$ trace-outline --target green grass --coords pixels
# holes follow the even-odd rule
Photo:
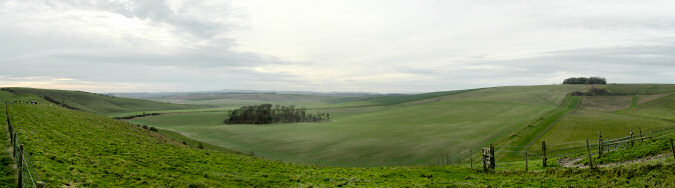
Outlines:
[[[629,110],[620,113],[623,114],[632,115],[651,118],[664,120],[672,123],[675,122],[675,94],[670,94],[670,95],[639,105]]]
[[[175,103],[183,104],[206,105],[233,108],[248,105],[257,105],[266,103],[284,105],[292,105],[310,107],[323,106],[338,103],[343,103],[368,98],[368,95],[339,95],[317,94],[283,94],[255,93],[247,94],[243,93],[239,94],[235,93],[217,93],[205,94],[195,93],[197,94],[192,94],[169,96],[151,98],[152,100]]]
[[[651,130],[655,130],[664,128],[673,127],[672,123],[655,119],[623,115],[611,113],[594,111],[577,111],[569,114],[556,123],[551,130],[541,139],[545,140],[547,144],[554,145],[550,148],[559,148],[579,146],[585,144],[585,139],[589,139],[593,143],[597,143],[598,131],[601,131],[604,138],[615,138],[628,136],[631,129],[632,128],[636,135],[641,127],[645,134]]]
[[[614,163],[633,160],[657,155],[662,154],[666,154],[671,153],[670,139],[675,137],[671,134],[663,137],[657,138],[653,140],[649,139],[638,139],[633,142],[634,146],[629,146],[627,142],[623,143],[619,147],[623,148],[616,151],[610,151],[609,153],[605,153],[601,156],[597,155],[597,152],[593,151],[593,164],[601,164]],[[580,163],[587,165],[589,164],[589,159],[586,156]],[[672,158],[672,154],[671,156],[667,156],[668,158]],[[607,147],[612,147],[608,146],[604,146]]]
[[[513,146],[518,146],[537,145],[540,143],[539,139],[550,130],[555,123],[568,113],[578,108],[578,105],[581,97],[573,96],[567,96],[557,109],[556,108],[545,113],[539,117],[529,122],[526,127],[524,127],[519,130],[515,131],[508,137],[499,143],[502,145]],[[508,158],[515,158],[522,154],[522,152],[532,148],[526,147],[522,147],[518,152],[506,153]]]
[[[16,170],[11,165],[15,164],[12,158],[10,158],[11,155],[8,148],[12,145],[9,140],[8,126],[5,114],[5,107],[4,105],[5,99],[9,96],[0,91],[0,129],[2,129],[2,134],[0,134],[0,145],[3,147],[0,151],[0,187],[16,187],[16,174],[15,176]]]
[[[605,86],[609,92],[615,93],[633,94],[640,94],[644,95],[651,94],[658,94],[675,92],[675,84],[609,84]]]
[[[536,161],[532,160],[534,172],[527,173],[517,169],[523,162],[497,163],[503,169],[493,173],[486,173],[458,166],[402,167],[352,168],[305,165],[263,159],[247,156],[188,147],[172,140],[129,124],[97,115],[48,105],[12,104],[9,109],[18,134],[26,146],[26,152],[31,158],[37,172],[50,187],[72,186],[85,187],[277,187],[333,187],[340,186],[363,187],[400,187],[404,186],[417,187],[493,187],[497,186],[518,187],[605,186],[610,187],[623,186],[627,187],[644,186],[667,187],[675,186],[675,178],[672,173],[675,169],[675,165],[671,158],[649,163],[597,170],[552,168],[544,170],[537,170]],[[442,101],[455,100],[451,97]],[[378,113],[388,113],[386,109]],[[15,98],[25,96],[10,96]],[[353,115],[357,120],[359,115]]]
[[[91,93],[78,91],[52,90],[45,89],[23,88],[9,88],[20,94],[31,94],[39,96],[47,96],[57,101],[79,109],[84,111],[89,112],[112,116],[116,114],[129,113],[140,113],[148,111],[167,110],[175,110],[200,108],[204,108],[206,106],[185,105],[164,103],[144,100],[133,99],[113,97]]]
[[[226,113],[192,113],[170,114],[133,119],[132,122],[174,131],[201,141],[247,153],[252,150],[257,156],[273,159],[303,163],[345,166],[416,165],[428,164],[446,153],[452,153],[455,158],[467,158],[470,146],[476,153],[480,145],[497,141],[538,118],[543,113],[556,109],[565,97],[566,93],[579,89],[584,86],[551,85],[549,86],[507,87],[491,88],[465,92],[446,93],[437,97],[420,100],[403,102],[399,104],[372,107],[327,109],[332,115],[331,122],[266,125],[222,125],[222,120],[226,118]]]

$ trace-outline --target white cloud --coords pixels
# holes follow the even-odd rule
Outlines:
[[[99,1],[32,1],[0,0],[0,44],[1,86],[36,85],[37,81],[65,87],[69,84],[91,91],[103,90],[95,84],[106,84],[106,91],[146,90],[151,91],[239,89],[400,92],[416,92],[481,87],[509,84],[551,84],[568,75],[607,76],[610,82],[671,82],[675,47],[675,14],[671,9],[675,4],[671,1],[561,1],[546,0],[510,2],[492,1],[442,1],[434,0],[412,1],[357,0],[327,1],[300,0],[288,1],[239,0],[229,1],[197,1],[171,0],[127,1],[123,0]]]

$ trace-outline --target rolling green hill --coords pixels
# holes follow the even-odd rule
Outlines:
[[[165,103],[143,100],[123,98],[113,97],[92,93],[77,91],[55,90],[28,88],[7,88],[18,94],[31,94],[43,97],[48,97],[55,101],[80,110],[110,116],[116,116],[117,114],[132,113],[140,113],[148,111],[167,110],[175,110],[188,109],[203,108],[206,106],[185,105]]]
[[[493,173],[484,173],[468,168],[453,166],[350,168],[304,165],[268,160],[242,155],[190,148],[154,133],[124,122],[85,112],[71,110],[49,104],[37,96],[0,91],[0,100],[40,100],[42,104],[9,104],[9,113],[18,135],[25,147],[26,154],[31,158],[33,169],[49,187],[259,187],[322,187],[326,186],[381,187],[398,187],[403,186],[426,187],[445,187],[524,186],[529,187],[592,186],[596,185],[609,186],[648,186],[665,187],[674,186],[672,172],[675,168],[673,160],[669,158],[647,164],[598,170],[578,169],[562,169],[552,168],[548,170],[525,173],[521,171],[500,171]],[[541,101],[556,101],[558,97],[551,98],[524,100],[523,104]],[[501,91],[483,91],[479,95],[493,96]],[[3,130],[7,130],[5,117],[1,115],[0,120]],[[451,96],[441,100],[449,103],[458,98]],[[473,101],[477,103],[488,100],[484,98]],[[393,109],[384,109],[381,113],[396,113],[387,111]],[[0,107],[0,114],[4,114],[5,109]],[[359,119],[357,114],[352,118]],[[503,97],[513,96],[507,94]]]
[[[617,96],[589,96],[583,97],[579,108],[562,118],[556,123],[552,127],[541,139],[549,143],[556,143],[556,147],[566,147],[583,143],[587,137],[597,143],[597,135],[599,130],[605,138],[612,138],[628,136],[631,129],[633,129],[635,136],[639,135],[639,131],[642,130],[644,135],[648,135],[652,131],[667,128],[675,128],[675,84],[610,84],[605,86],[610,92],[621,93],[625,95]]]
[[[253,151],[256,155],[273,159],[305,163],[344,166],[424,165],[438,160],[442,155],[451,154],[454,160],[463,159],[469,156],[469,147],[476,153],[481,145],[499,141],[546,113],[558,109],[566,94],[584,87],[576,85],[550,85],[488,88],[477,90],[431,94],[402,98],[397,96],[389,101],[401,101],[393,104],[361,107],[321,109],[317,111],[332,113],[332,120],[324,123],[308,123],[265,125],[222,125],[222,120],[226,118],[226,113],[211,112],[207,113],[186,113],[168,114],[134,119],[130,122],[171,130],[201,141],[247,153]]]

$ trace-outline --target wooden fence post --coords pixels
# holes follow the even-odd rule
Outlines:
[[[587,138],[586,140],[586,144],[588,153],[590,168],[594,168],[593,165],[591,152],[589,142]]]
[[[639,135],[640,133],[641,142],[644,142],[644,138],[641,130],[641,127],[639,127]]]
[[[601,157],[603,152],[603,142],[602,138],[601,131],[598,131],[599,143],[598,141],[599,145],[598,143],[598,148],[599,154],[598,152],[599,157]]]
[[[542,159],[543,167],[546,167],[547,165],[546,149],[546,146],[545,141],[542,140],[542,155],[543,153]]]
[[[37,188],[45,188],[45,183],[41,181],[38,181],[37,184]]]
[[[673,144],[673,140],[674,139],[670,138],[671,149],[673,153],[673,157],[675,158],[675,146]]]
[[[18,180],[17,187],[19,188],[23,187],[23,152],[24,146],[22,143],[19,147],[19,153],[17,169],[18,175]]]
[[[494,147],[491,143],[490,146],[490,166],[492,170],[494,170],[496,165],[495,164],[495,157],[496,159],[495,154]]]
[[[15,132],[13,134],[12,132],[14,143],[12,144],[13,150],[13,154],[15,157],[18,149],[16,146],[17,146],[17,136]]]
[[[633,139],[633,130],[631,127],[630,132],[630,146],[633,147],[634,146]]]
[[[525,152],[525,170],[527,173],[528,169],[528,154],[529,153]]]
[[[489,156],[489,147],[482,147],[482,160],[483,170],[486,171],[489,169],[489,164],[488,160]]]

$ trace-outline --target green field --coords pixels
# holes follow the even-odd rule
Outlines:
[[[579,109],[566,115],[557,122],[552,127],[541,140],[544,140],[555,148],[559,148],[583,145],[587,137],[593,143],[597,143],[598,131],[600,131],[605,139],[629,136],[630,130],[633,129],[634,135],[638,136],[641,128],[644,135],[648,135],[652,131],[675,127],[675,89],[674,85],[652,84],[614,84],[606,86],[609,91],[629,94],[622,96],[588,96],[583,98]],[[642,103],[637,103],[644,98],[646,98]]]
[[[488,187],[501,186],[550,187],[573,186],[647,186],[666,187],[675,186],[673,159],[667,158],[642,164],[597,170],[553,168],[526,173],[510,165],[521,166],[523,162],[498,163],[502,170],[492,173],[486,173],[460,166],[349,168],[305,165],[262,159],[243,155],[190,147],[133,125],[90,113],[65,109],[42,102],[42,104],[9,104],[9,112],[18,135],[25,145],[35,171],[49,187],[256,187],[333,187],[340,186],[363,187],[398,187],[402,186],[421,187]],[[38,97],[22,94],[18,96],[1,92],[2,99],[17,100],[42,100]],[[442,101],[452,105],[457,96],[446,96]],[[383,109],[372,113],[397,113],[396,109]],[[360,120],[360,115],[344,116],[346,120]],[[483,91],[480,95],[491,96],[497,91]],[[543,100],[523,100],[523,104],[538,104],[531,102]],[[0,122],[6,129],[6,122],[3,115]],[[548,90],[546,85],[532,90]],[[562,97],[553,97],[551,101],[562,100]],[[274,127],[300,126],[289,124]],[[475,104],[488,99],[476,99]],[[4,114],[4,108],[0,108],[0,114]],[[534,108],[526,106],[518,109]],[[199,118],[209,119],[208,115]],[[237,125],[233,127],[246,127]]]
[[[455,160],[468,158],[470,148],[477,152],[480,146],[507,138],[513,132],[524,127],[544,114],[558,109],[566,94],[572,91],[581,89],[585,86],[550,85],[544,86],[502,87],[456,92],[449,92],[438,95],[425,94],[417,97],[399,97],[382,101],[400,101],[391,103],[380,102],[378,106],[324,109],[319,111],[332,113],[332,120],[324,123],[308,123],[265,125],[223,125],[221,121],[228,117],[226,113],[211,112],[207,113],[181,113],[137,118],[130,122],[167,129],[201,141],[247,153],[252,151],[258,156],[272,159],[304,163],[343,166],[419,165],[432,163],[445,154],[451,154]]]
[[[181,110],[201,108],[205,108],[206,106],[185,105],[165,103],[143,100],[123,98],[113,97],[91,93],[76,91],[55,90],[28,88],[8,88],[17,93],[26,94],[32,94],[40,97],[45,96],[50,97],[58,102],[85,111],[110,116],[117,116],[117,114],[134,114],[151,111],[166,110]]]

